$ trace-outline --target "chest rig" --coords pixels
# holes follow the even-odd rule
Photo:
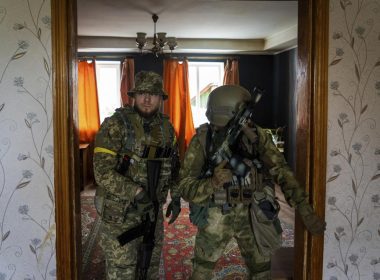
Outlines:
[[[158,185],[157,196],[161,193],[166,190],[166,187],[171,179],[172,157],[175,152],[174,146],[175,142],[174,132],[171,128],[167,117],[159,113],[151,120],[146,120],[138,115],[132,108],[127,107],[115,112],[123,122],[126,129],[126,133],[123,142],[123,146],[119,154],[121,154],[117,168],[118,172],[132,180],[133,182],[146,187],[147,185],[147,162],[152,160],[161,162],[160,172]]]
[[[229,161],[229,167],[233,170],[239,170],[239,162],[244,164],[247,171],[243,174],[236,175],[237,172],[232,172],[234,173],[232,181],[226,184],[223,189],[214,192],[212,199],[211,206],[221,206],[223,212],[228,212],[229,209],[239,204],[249,205],[253,202],[257,203],[266,198],[266,192],[274,189],[272,184],[268,190],[266,185],[270,183],[263,174],[263,170],[264,168],[255,151],[255,143],[253,143],[241,135],[233,149],[234,154]],[[207,123],[198,128],[197,132],[206,160],[208,160],[218,147],[223,139],[219,139],[213,135],[211,128]],[[210,163],[206,162],[206,166]]]

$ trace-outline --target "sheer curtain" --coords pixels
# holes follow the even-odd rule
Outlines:
[[[239,77],[239,69],[238,60],[236,59],[227,59],[225,67],[223,83],[223,85],[238,85],[240,84]]]
[[[164,83],[164,87],[169,96],[168,100],[164,104],[164,113],[168,115],[173,125],[178,138],[180,157],[182,159],[191,139],[195,132],[193,121],[190,101],[190,97],[188,77],[188,63],[187,59],[182,62],[176,59],[166,59],[164,62],[164,72],[163,77]]]
[[[96,77],[95,70],[95,61],[90,62],[84,61],[78,61],[78,108],[79,130],[79,137],[80,143],[89,143],[93,141],[96,134],[100,126],[100,122],[98,102],[97,89]]]
[[[121,103],[123,106],[128,105],[126,104],[132,105],[133,99],[129,98],[128,93],[128,91],[132,89],[134,86],[134,71],[135,73],[134,66],[134,59],[132,58],[125,58],[122,64],[121,79],[120,93],[121,95]]]

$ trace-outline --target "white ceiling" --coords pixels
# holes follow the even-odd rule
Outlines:
[[[136,32],[146,32],[148,37],[152,37],[154,30],[152,14],[157,14],[159,18],[157,24],[157,32],[166,32],[168,36],[177,37],[179,45],[175,52],[253,53],[260,52],[268,53],[276,52],[296,46],[297,40],[297,1],[264,1],[202,0],[161,0],[157,1],[151,0],[77,0],[78,26],[78,51],[137,51],[135,44]]]

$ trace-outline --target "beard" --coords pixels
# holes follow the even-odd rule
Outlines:
[[[140,109],[135,103],[133,107],[136,112],[142,117],[146,119],[150,119],[151,118],[155,115],[156,115],[159,110],[159,107],[158,107],[155,109],[149,112],[145,112]]]

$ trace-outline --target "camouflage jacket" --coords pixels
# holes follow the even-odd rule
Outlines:
[[[302,203],[308,203],[308,197],[306,193],[300,186],[282,154],[273,143],[271,136],[258,126],[256,126],[257,141],[253,143],[243,134],[240,140],[240,144],[243,148],[246,155],[254,155],[262,162],[268,173],[272,178],[281,188],[287,201],[293,208]],[[203,166],[206,164],[205,152],[200,138],[200,134],[197,130],[197,134],[192,139],[185,156],[183,165],[180,170],[180,179],[179,188],[182,196],[185,200],[196,204],[203,205],[208,203],[210,198],[214,191],[211,185],[211,178],[200,178]]]
[[[112,116],[105,119],[100,128],[95,140],[94,167],[94,171],[95,179],[99,187],[103,188],[106,196],[110,199],[118,202],[121,200],[127,203],[133,202],[138,186],[144,187],[147,179],[145,161],[141,159],[143,151],[146,146],[153,146],[161,148],[168,147],[172,148],[172,152],[169,158],[161,159],[171,166],[161,168],[158,197],[160,201],[165,201],[168,190],[170,187],[171,197],[178,196],[177,182],[179,165],[178,150],[175,133],[173,127],[170,123],[167,116],[159,113],[148,122],[144,118],[140,117],[130,106],[123,108],[119,108]],[[132,159],[125,174],[121,174],[117,171],[122,159],[126,153]],[[164,182],[160,179],[164,176],[170,178]],[[171,174],[162,174],[163,172]]]

